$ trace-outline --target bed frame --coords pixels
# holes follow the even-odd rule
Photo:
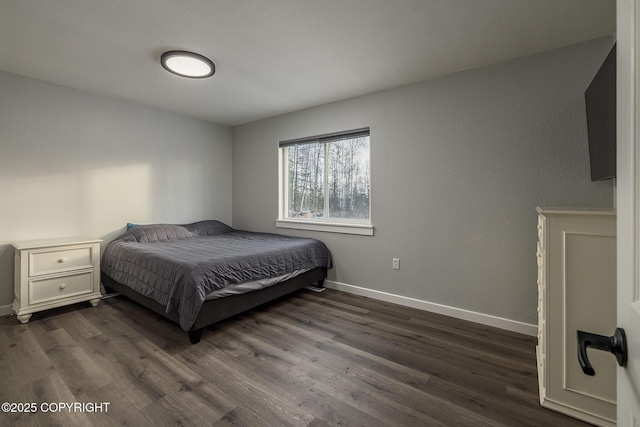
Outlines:
[[[269,302],[316,282],[319,287],[323,287],[324,280],[327,275],[327,269],[318,267],[288,280],[266,288],[241,294],[205,301],[200,310],[191,329],[187,331],[191,344],[199,343],[204,328],[219,321]],[[101,280],[106,292],[116,291],[172,321],[179,324],[178,312],[165,313],[166,307],[152,299],[136,292],[127,286],[119,283],[104,273],[101,273]]]

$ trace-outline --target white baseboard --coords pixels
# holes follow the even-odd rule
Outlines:
[[[9,315],[13,313],[12,305],[2,305],[4,306],[0,306],[0,316],[5,316]]]
[[[535,325],[462,309],[412,298],[369,289],[351,285],[333,281],[325,280],[324,285],[328,288],[346,292],[413,308],[444,315],[485,325],[507,330],[532,336],[537,336],[537,326]]]
[[[333,281],[325,280],[324,285],[329,288],[388,302],[456,318],[528,335],[533,336],[537,336],[537,326],[535,325],[512,320],[444,305],[388,293]],[[0,306],[0,316],[4,316],[12,314],[13,310],[11,305]]]

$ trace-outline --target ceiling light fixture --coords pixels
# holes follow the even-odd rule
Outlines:
[[[176,50],[164,52],[161,56],[161,64],[166,70],[172,73],[183,77],[199,79],[210,77],[215,73],[215,64],[209,59],[201,55],[192,52]]]

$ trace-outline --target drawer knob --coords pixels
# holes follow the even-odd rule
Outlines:
[[[62,263],[66,262],[66,258],[63,257],[63,258],[58,259],[57,261],[58,263]]]
[[[61,283],[63,284],[60,284],[59,288],[60,290],[64,290],[66,288],[66,284],[65,283]]]

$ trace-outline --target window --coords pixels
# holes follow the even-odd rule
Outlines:
[[[370,132],[368,128],[332,134],[280,142],[280,217],[277,223],[279,227],[319,230],[372,235],[373,231],[370,218]]]

